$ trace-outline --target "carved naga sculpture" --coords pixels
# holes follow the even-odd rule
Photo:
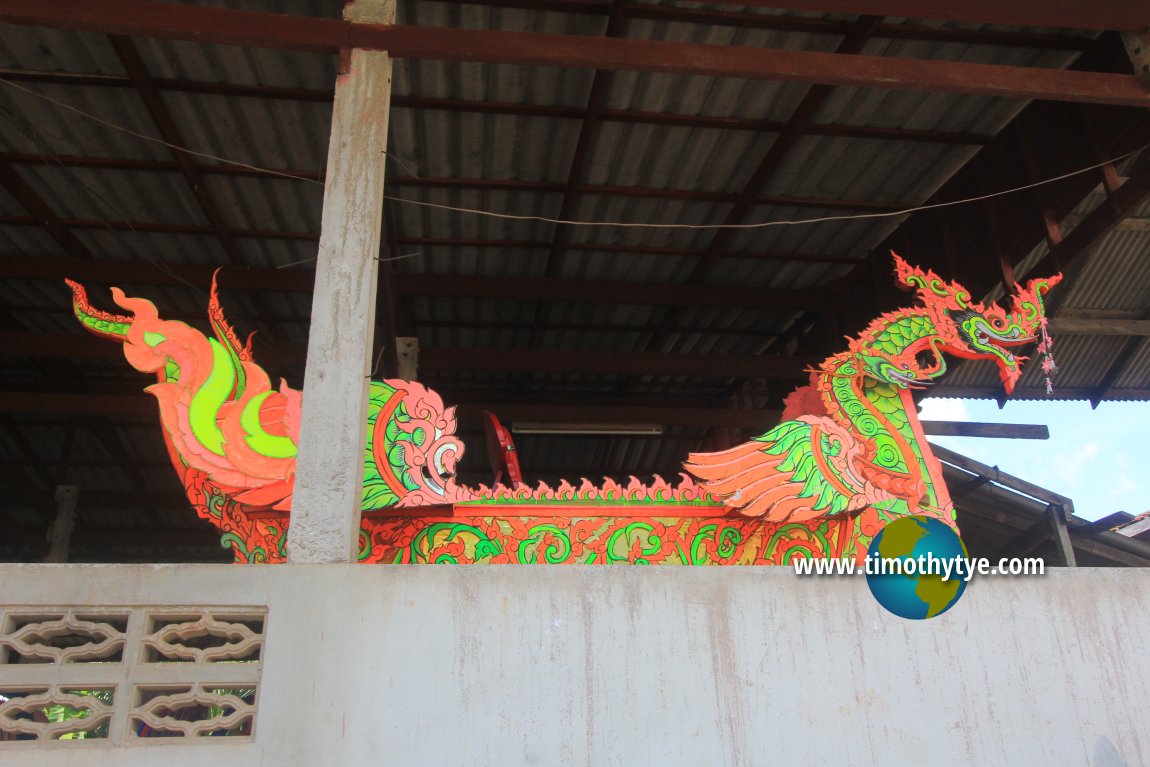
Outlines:
[[[937,463],[922,433],[910,392],[945,373],[944,353],[996,362],[1008,394],[1019,377],[1023,360],[1009,350],[1045,336],[1043,296],[1061,277],[1030,281],[1013,296],[1010,311],[974,303],[963,287],[911,266],[895,255],[896,273],[903,288],[916,290],[921,306],[885,313],[811,373],[811,382],[788,397],[783,422],[762,436],[724,452],[691,455],[684,467],[701,482],[685,477],[676,488],[663,481],[570,485],[466,488],[455,481],[455,469],[464,447],[455,434],[454,408],[445,408],[440,396],[415,381],[371,381],[362,497],[361,560],[370,562],[479,561],[679,562],[693,564],[782,563],[795,556],[861,556],[883,523],[904,514],[924,513],[954,524],[954,511]],[[156,397],[169,454],[195,510],[222,532],[221,540],[243,562],[282,561],[292,499],[302,394],[282,382],[277,390],[224,317],[213,280],[208,310],[214,339],[178,321],[162,320],[152,302],[112,289],[114,301],[131,315],[112,314],[91,307],[83,287],[69,280],[76,317],[90,332],[122,342],[126,358],[138,370],[158,377],[148,391]],[[403,515],[388,512],[392,507],[409,507]]]
[[[251,359],[251,338],[243,345],[223,314],[214,279],[209,300],[209,317],[215,338],[209,338],[181,321],[161,320],[152,301],[127,297],[117,288],[111,288],[114,301],[132,316],[111,314],[91,307],[84,287],[70,280],[74,312],[84,327],[100,336],[123,342],[126,359],[139,371],[156,374],[158,381],[146,390],[156,398],[171,457],[186,485],[205,482],[247,508],[286,511],[291,507],[302,393],[283,382],[274,390],[265,371]],[[439,395],[417,383],[393,380],[371,382],[363,500],[363,511],[398,505],[447,503],[472,497],[453,480],[455,464],[464,447],[454,435],[454,408],[445,408]]]
[[[857,512],[868,507],[885,512],[886,518],[925,512],[953,522],[953,507],[938,465],[923,435],[910,390],[924,387],[946,372],[945,353],[968,359],[995,361],[1007,393],[1012,392],[1026,358],[1014,355],[1010,349],[1036,341],[1045,324],[1043,295],[1060,281],[1061,275],[1018,286],[1009,312],[975,303],[962,286],[942,280],[933,272],[914,268],[893,253],[899,285],[917,293],[921,306],[886,313],[874,320],[856,338],[848,339],[849,348],[825,360],[811,375],[811,383],[788,396],[783,422],[762,436],[724,452],[691,455],[685,465],[711,495],[743,513],[776,521],[802,521]]]

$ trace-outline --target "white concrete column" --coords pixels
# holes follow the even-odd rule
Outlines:
[[[76,516],[76,508],[78,497],[78,487],[74,485],[57,485],[55,492],[55,499],[57,503],[57,513],[49,532],[49,550],[43,561],[47,563],[64,563],[68,561],[70,540],[74,529]]]
[[[387,52],[351,50],[347,71],[337,78],[327,162],[327,173],[308,348],[297,470],[288,540],[288,561],[294,563],[355,562],[358,547],[368,391],[371,362],[392,69]],[[387,23],[394,22],[394,0],[359,0],[345,9],[345,19]]]

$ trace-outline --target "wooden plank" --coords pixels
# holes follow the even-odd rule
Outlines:
[[[994,482],[1050,504],[1062,506],[1072,516],[1074,507],[1072,499],[1001,471],[996,467],[991,467],[931,442],[929,447],[937,458],[979,476],[990,476]]]
[[[820,360],[779,355],[721,355],[639,352],[600,352],[557,350],[533,350],[529,355],[519,349],[490,347],[425,347],[419,350],[419,370],[426,372],[489,372],[592,373],[636,376],[657,375],[711,378],[757,378],[773,380],[803,379],[805,370]],[[122,345],[83,332],[57,333],[0,330],[0,356],[44,358],[94,359],[122,359]],[[262,341],[256,338],[253,359],[262,366],[301,362],[308,352],[305,344]]]
[[[147,0],[102,0],[98,4],[85,0],[54,0],[50,4],[32,0],[1,0],[0,18],[12,23],[143,37],[321,53],[335,53],[347,45],[348,22],[341,20],[174,4]]]
[[[825,308],[839,300],[840,288],[828,287],[821,290],[785,290],[738,287],[701,286],[678,283],[651,284],[642,283],[399,273],[390,276],[397,294],[433,297],[462,297],[617,304],[763,309]],[[70,259],[61,257],[12,255],[0,257],[0,277],[26,279],[72,279],[114,285],[132,283],[166,285],[194,284],[206,287],[210,282],[214,267],[172,263],[161,266],[148,262],[94,259]],[[310,293],[316,275],[311,269],[227,266],[220,270],[219,281],[222,289],[261,290]]]
[[[704,428],[719,426],[765,431],[778,423],[781,413],[773,410],[744,410],[723,408],[650,406],[631,404],[623,406],[545,403],[480,402],[470,397],[467,402],[456,407],[459,418],[477,424],[483,409],[493,410],[508,424],[514,420],[555,423],[655,423]],[[90,394],[65,394],[34,392],[3,392],[0,396],[0,412],[59,414],[73,414],[108,417],[127,416],[142,416],[157,419],[154,428],[158,430],[158,408],[153,398],[145,393],[128,395]],[[91,493],[85,493],[85,505],[94,502]]]
[[[0,17],[13,23],[222,44],[327,52],[348,48],[387,50],[395,57],[402,58],[654,72],[968,94],[1138,106],[1150,104],[1150,98],[1137,76],[997,65],[687,43],[504,31],[351,23],[336,20],[133,0],[103,0],[96,5],[88,0],[2,0]],[[1041,25],[1049,25],[1051,20],[1040,11]]]
[[[205,288],[210,285],[215,267],[189,264],[169,263],[158,264],[146,261],[130,261],[111,259],[72,258],[47,255],[0,255],[0,277],[11,279],[35,279],[56,280],[62,283],[65,278],[107,285],[137,284],[175,286],[191,284]],[[310,269],[292,268],[270,268],[227,266],[219,270],[219,285],[223,289],[283,291],[297,293],[311,293],[316,273]],[[61,288],[61,301],[68,302],[66,288]]]
[[[920,422],[926,435],[935,436],[947,436],[1020,439],[1049,439],[1049,430],[1047,425],[941,421],[925,420]]]
[[[627,39],[615,39],[519,32],[395,26],[389,27],[354,26],[351,31],[351,44],[357,47],[389,49],[399,58],[636,71],[903,90],[938,91],[962,94],[1136,106],[1150,105],[1150,97],[1137,76],[1077,71],[861,55]]]
[[[404,95],[392,95],[391,109],[421,109],[484,114],[505,114],[566,119],[581,119],[583,112],[582,108],[556,105]],[[783,122],[733,116],[686,114],[624,109],[602,109],[599,119],[615,122],[758,132],[779,131],[783,126]],[[331,90],[241,84],[166,78],[152,78],[161,90],[235,97],[329,103],[333,100]],[[993,138],[984,134],[907,128],[825,123],[812,123],[806,131],[811,134],[860,138],[949,144],[963,146],[982,146]],[[0,78],[13,81],[88,87],[131,88],[131,82],[126,77],[7,68],[0,67]],[[203,172],[239,173],[252,172],[236,166],[209,166],[200,167]],[[313,177],[322,180],[322,172]],[[66,164],[70,158],[62,156]]]
[[[1150,26],[1150,6],[1140,0],[1108,0],[1104,3],[1081,0],[1036,3],[1025,0],[965,0],[959,3],[948,0],[785,0],[741,0],[739,5],[777,7],[821,13],[878,14],[883,16],[993,24],[1046,27],[1062,27],[1083,29],[1143,31]],[[708,5],[716,0],[707,0]]]
[[[1150,517],[1144,517],[1133,522],[1113,532],[1129,538],[1133,538],[1149,531],[1150,531]]]
[[[1070,318],[1060,315],[1051,319],[1049,323],[1051,333],[1065,335],[1134,336],[1144,337],[1150,335],[1150,320],[1130,319]]]

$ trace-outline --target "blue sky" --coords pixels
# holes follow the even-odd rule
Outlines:
[[[933,398],[922,401],[922,420],[941,420],[1048,424],[1050,440],[989,439],[983,438],[929,437],[934,442],[1073,499],[1077,516],[1092,520],[1120,510],[1137,515],[1150,509],[1150,403],[1103,402],[1093,411],[1087,402],[1008,401],[1001,411],[994,401]]]

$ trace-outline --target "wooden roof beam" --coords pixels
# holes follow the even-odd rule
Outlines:
[[[431,237],[404,237],[396,239],[400,245],[426,247],[515,249],[537,250],[546,248],[549,244],[543,241],[466,239]],[[622,253],[692,258],[699,257],[702,251],[678,248],[593,242],[568,242],[563,245],[566,250],[582,252]],[[778,251],[730,251],[723,254],[724,258],[752,260],[789,261],[821,263],[859,264],[862,260],[849,255]]]
[[[1126,340],[1116,357],[1112,360],[1102,377],[1099,384],[1095,387],[1088,399],[1092,409],[1108,398],[1112,390],[1127,370],[1145,340],[1141,337],[1134,337]]]
[[[88,259],[92,256],[70,230],[68,224],[59,217],[51,207],[20,174],[4,156],[0,154],[0,182],[16,200],[31,216],[29,223],[43,227],[69,257],[80,259]]]
[[[518,349],[489,347],[425,347],[420,350],[419,367],[424,372],[481,372],[614,374],[632,376],[681,376],[711,378],[732,377],[803,380],[805,368],[818,362],[814,359],[783,356],[760,356],[644,353],[640,352],[598,352],[540,349],[527,354]],[[115,359],[123,356],[120,344],[102,342],[85,333],[61,333],[0,331],[0,356],[84,359]],[[256,346],[254,357],[259,364],[266,365],[299,360],[307,353],[303,343],[264,343]]]
[[[203,179],[197,164],[186,150],[186,143],[179,130],[133,41],[125,36],[109,35],[108,39],[144,105],[197,203],[221,245],[223,261],[233,264],[242,262],[238,247],[220,210]]]
[[[562,197],[555,218],[560,220],[571,219],[574,202],[580,191],[577,187],[584,176],[588,157],[599,119],[599,113],[604,105],[610,71],[597,69],[594,74],[587,101],[580,123],[580,129],[573,152],[566,183],[561,187]],[[561,225],[555,225],[550,246],[543,263],[543,275],[552,279],[559,274],[559,259],[563,243],[569,236],[570,230]],[[629,0],[612,0],[604,38],[621,38]],[[538,304],[532,309],[533,319],[530,346],[535,346],[537,342],[537,329],[534,322],[540,308]]]
[[[1029,274],[1044,275],[1065,268],[1081,257],[1087,255],[1100,240],[1112,231],[1150,197],[1150,155],[1145,150],[1123,184],[1111,193],[1106,200],[1092,211],[1044,257],[1030,270]]]
[[[842,297],[829,290],[783,290],[762,288],[697,285],[686,283],[641,283],[459,275],[447,275],[403,273],[393,275],[398,291],[403,294],[437,297],[463,297],[659,306],[670,306],[760,310],[807,308],[827,308]]]
[[[735,194],[671,188],[552,182],[511,179],[410,176],[399,175],[389,179],[389,186],[416,188],[469,189],[535,193],[561,193],[565,195],[612,196],[727,203],[736,202],[740,197]],[[159,161],[66,155],[14,154],[6,156],[13,165],[26,164],[151,172],[183,172],[182,164]],[[753,204],[822,209],[839,209],[878,212],[892,212],[908,207],[897,203],[880,203],[869,200],[805,197],[782,195],[758,195],[752,199]],[[322,180],[322,170],[277,168],[263,170],[250,167],[221,164],[195,165],[196,174],[254,177],[274,180],[282,176],[303,180]],[[571,210],[562,207],[558,218],[566,218]],[[19,223],[9,217],[7,223]],[[94,224],[76,224],[81,227]]]
[[[1079,29],[1141,31],[1150,26],[1150,7],[1140,0],[1109,0],[1104,4],[1083,0],[1067,0],[1063,2],[1035,4],[1021,0],[967,0],[962,3],[953,3],[946,0],[784,0],[740,0],[741,5],[760,7],[778,7],[782,4],[789,9],[823,13],[878,14],[885,16],[991,24],[1048,27],[1063,27]],[[709,4],[719,0],[703,0]]]
[[[618,281],[562,280],[542,278],[497,277],[451,274],[395,273],[391,276],[398,294],[431,297],[504,299],[530,301],[537,300],[609,304],[767,310],[778,309],[826,309],[842,297],[836,290],[794,290],[667,283],[641,283]],[[97,280],[111,284],[137,282],[156,284],[177,284],[180,280],[145,262],[93,261],[94,267],[69,274],[66,267],[79,266],[75,261],[56,260],[52,265],[19,263],[20,258],[0,258],[0,275],[46,275],[50,272],[77,280]],[[309,292],[314,273],[309,270],[238,267],[226,267],[220,273],[220,287]],[[211,267],[171,264],[173,272],[197,284],[210,284]]]
[[[822,13],[864,14],[869,13],[927,19],[943,19],[989,23],[988,12],[996,19],[1012,18],[1016,21],[997,21],[993,23],[1021,26],[1062,26],[1085,29],[1123,28],[1095,26],[1105,20],[1091,17],[1087,2],[1064,3],[1057,10],[1060,19],[1074,19],[1073,25],[1041,21],[1041,15],[1023,3],[992,4],[987,0],[958,8],[938,0],[904,3],[889,2],[882,8],[861,0],[842,2],[760,0],[736,4],[755,7],[801,9]],[[842,34],[846,24],[836,20],[765,13],[710,10],[707,5],[733,5],[719,0],[700,0],[697,8],[683,8],[645,3],[637,6],[631,14],[637,18],[698,24],[746,26],[816,34]],[[952,32],[957,35],[930,39],[958,42],[1010,45],[1032,45],[1036,47],[1073,45],[1078,38],[1070,38],[1064,42],[1057,40],[1057,35],[1023,32],[990,34],[986,37],[974,37],[983,31],[901,23],[885,25],[879,36],[897,36],[901,27],[913,28],[913,35]],[[469,4],[575,14],[604,15],[609,12],[609,0],[466,0]],[[1107,22],[1133,23],[1118,15],[1104,17]],[[893,8],[918,9],[916,13],[886,12]],[[1133,7],[1133,0],[1126,0],[1127,7]]]
[[[922,90],[1007,97],[1146,106],[1150,99],[1142,82],[1133,74],[1116,74],[848,54],[522,32],[385,25],[138,0],[54,0],[2,0],[0,18],[12,23],[221,44],[333,53],[345,48],[385,49],[397,58],[655,72],[895,89]],[[1057,12],[1048,4],[1033,6],[982,1],[976,13],[962,12],[986,22],[1003,16],[1003,5],[1022,16],[1027,6],[1041,25],[1100,27],[1136,31],[1146,28],[1149,9],[1139,0],[1118,0],[1102,9],[1097,2],[1076,1],[1069,12]],[[855,10],[882,15],[913,16],[915,3],[890,0],[886,6]],[[1075,24],[1056,24],[1060,18]]]
[[[494,406],[504,423],[520,420],[568,423],[652,423],[703,428],[715,425],[764,430],[778,423],[779,411],[737,410],[721,408],[680,408],[628,406],[624,407],[546,404],[499,404]],[[0,412],[20,412],[85,414],[92,415],[135,415],[156,416],[155,401],[147,395],[98,395],[50,394],[39,392],[8,392],[0,401]],[[471,403],[457,406],[457,412],[461,421],[478,420],[479,414],[488,405]],[[178,506],[180,499],[173,493],[170,499],[155,497],[147,499],[153,507],[162,503]]]
[[[666,354],[650,352],[614,352],[537,349],[525,352],[521,349],[446,347],[432,347],[420,349],[420,369],[430,371],[466,371],[471,372],[607,374],[634,376],[681,376],[711,378],[745,377],[750,378],[803,380],[805,368],[815,364],[818,360],[797,357],[691,354]]]
[[[782,164],[786,156],[802,136],[832,91],[831,86],[821,84],[810,87],[795,108],[780,133],[769,146],[759,163],[736,196],[723,222],[725,226],[743,223],[746,216],[755,205],[755,201]],[[689,281],[693,283],[705,283],[717,259],[726,249],[736,229],[718,229],[712,237],[692,270]],[[836,54],[847,55],[860,51],[881,19],[876,16],[862,16],[851,25],[836,49]],[[670,312],[663,317],[661,330],[650,338],[645,349],[663,349],[670,337],[669,327],[675,322]]]
[[[809,88],[793,111],[784,128],[771,144],[735,199],[723,223],[729,225],[743,223],[746,216],[756,204],[756,200],[781,166],[786,156],[803,135],[833,90],[830,86],[820,84]],[[860,51],[870,37],[880,18],[876,16],[862,16],[852,25],[836,50],[836,54],[854,54]],[[709,274],[717,257],[724,251],[735,230],[731,229],[720,229],[714,235],[691,275],[691,281],[704,281]]]
[[[444,98],[409,95],[392,95],[391,109],[421,109],[468,113],[499,114],[566,119],[582,119],[584,109],[569,106]],[[721,130],[778,131],[784,127],[784,122],[732,116],[688,114],[601,108],[598,118],[605,122],[652,124]],[[152,81],[161,90],[233,97],[332,103],[331,90],[157,78]],[[809,133],[816,135],[976,146],[988,143],[993,137],[985,134],[832,123],[814,123],[807,128]],[[4,68],[0,68],[0,78],[14,81],[86,87],[133,87],[129,78],[113,75],[96,75]],[[232,166],[238,174],[246,169]]]
[[[110,260],[90,258],[71,258],[42,255],[32,257],[25,254],[13,255],[0,255],[0,277],[11,279],[32,279],[55,280],[61,283],[61,306],[68,306],[67,291],[63,284],[64,278],[107,285],[137,284],[175,286],[185,286],[189,283],[206,287],[210,285],[215,266],[165,262],[162,267],[147,261]],[[219,281],[222,289],[282,291],[296,293],[311,293],[315,273],[311,269],[228,266],[221,269]]]

